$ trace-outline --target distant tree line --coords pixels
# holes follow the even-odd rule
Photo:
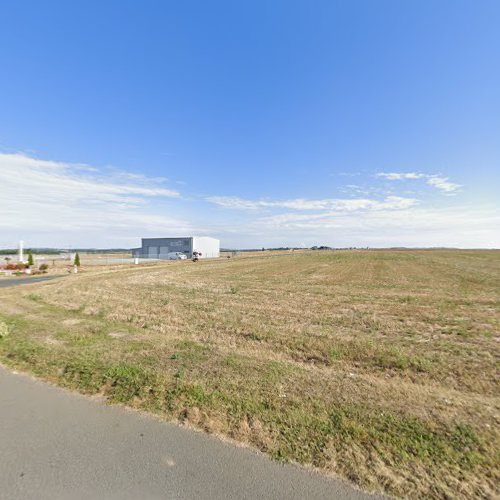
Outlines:
[[[57,255],[62,252],[61,251],[61,250],[54,249],[32,248],[28,248],[23,251],[35,255],[43,254],[46,255]],[[0,249],[0,255],[12,255],[17,254],[19,250],[17,248],[15,249]]]
[[[92,249],[78,248],[76,249],[71,249],[70,252],[77,252],[89,254],[93,254],[122,253],[130,252],[132,250],[128,249],[119,248],[113,249]],[[31,253],[34,255],[58,255],[65,252],[68,252],[68,249],[44,248],[27,248],[23,250],[26,253]],[[17,254],[19,250],[17,249],[0,249],[0,255],[12,255]]]
[[[269,251],[279,251],[302,250],[334,250],[334,248],[328,246],[322,245],[323,246],[303,247],[274,247],[264,248],[266,247],[259,248],[237,249],[231,249],[221,248],[221,252],[232,252],[236,251],[241,252],[246,252]]]

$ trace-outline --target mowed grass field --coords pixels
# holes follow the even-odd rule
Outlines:
[[[212,261],[163,263],[154,266],[99,268],[43,284],[0,290],[0,331],[0,359],[7,365],[29,371],[64,386],[107,396],[111,402],[120,402],[252,445],[278,459],[306,464],[347,478],[364,488],[408,497],[495,497],[499,495],[499,429],[500,251],[345,251],[294,254],[273,257],[255,256]]]

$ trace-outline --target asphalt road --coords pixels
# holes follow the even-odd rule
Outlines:
[[[0,288],[4,288],[14,286],[25,284],[34,283],[52,280],[53,279],[59,278],[62,276],[44,276],[42,277],[18,277],[6,278],[0,279]]]
[[[0,499],[198,499],[357,499],[374,498],[339,480],[329,479],[298,467],[276,463],[259,453],[177,425],[165,423],[119,406],[109,406],[100,401],[54,387],[25,375],[13,374],[0,366]]]

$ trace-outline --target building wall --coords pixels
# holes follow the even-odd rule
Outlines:
[[[192,238],[148,238],[142,240],[142,244],[141,253],[143,257],[150,258],[155,258],[166,259],[169,252],[180,252],[184,253],[189,257],[191,257],[192,251]]]
[[[184,238],[146,238],[142,239],[142,247],[138,249],[133,249],[133,255],[137,257],[162,259],[166,259],[169,252],[181,252],[187,255],[188,258],[192,258],[193,251],[196,250],[202,253],[201,258],[216,258],[220,256],[220,243],[217,239],[209,237],[188,237]]]
[[[198,251],[202,253],[201,258],[218,258],[220,255],[220,241],[217,239],[209,237],[193,237],[193,251]]]

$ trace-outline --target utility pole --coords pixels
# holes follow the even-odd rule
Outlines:
[[[19,262],[24,262],[23,247],[23,242],[21,239],[19,242]]]

